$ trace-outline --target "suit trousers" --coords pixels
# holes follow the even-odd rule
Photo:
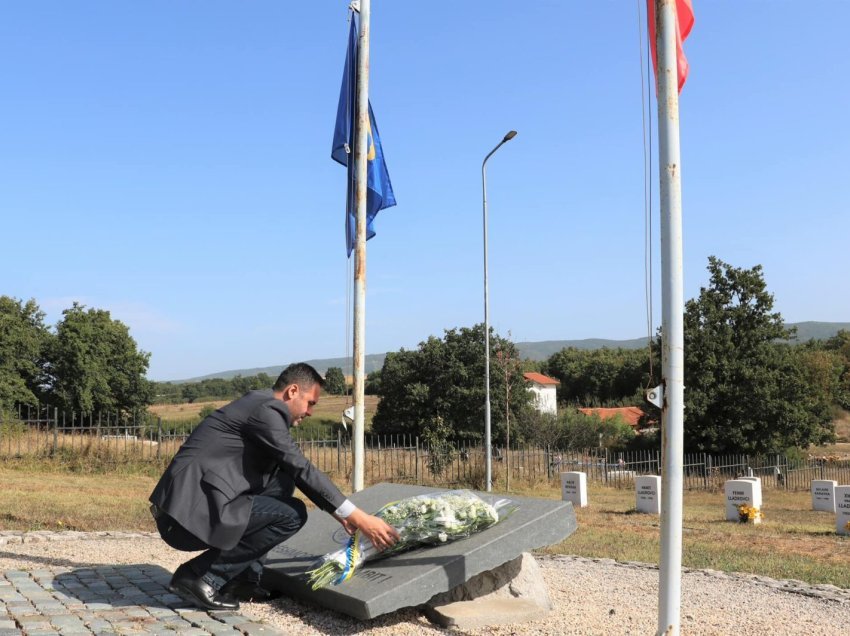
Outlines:
[[[278,473],[272,477],[268,486],[259,494],[254,495],[249,521],[243,536],[234,548],[223,550],[209,546],[181,526],[167,514],[162,514],[155,520],[162,539],[171,547],[183,551],[205,550],[201,554],[188,561],[187,565],[198,575],[217,588],[234,578],[259,584],[266,555],[273,548],[298,532],[306,522],[307,516],[306,505],[300,500],[288,495],[287,491],[291,493],[291,481],[287,489],[282,483]]]

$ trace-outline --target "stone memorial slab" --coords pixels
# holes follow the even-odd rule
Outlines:
[[[588,505],[587,486],[587,480],[586,473],[578,471],[573,472],[560,472],[562,500],[571,502],[574,507],[585,507]]]
[[[637,512],[660,515],[661,509],[660,495],[661,493],[661,476],[638,476],[635,481],[636,495],[636,506]]]
[[[831,480],[812,480],[811,484],[812,504],[812,509],[816,511],[824,511],[836,513],[835,500],[835,488],[838,486],[837,481]]]
[[[739,515],[738,506],[743,505],[753,506],[757,508],[761,509],[762,505],[762,494],[760,481],[756,481],[745,479],[726,480],[725,485],[726,513],[726,520],[731,521],[739,521]]]
[[[338,522],[322,511],[310,510],[305,527],[296,535],[270,552],[263,575],[263,586],[364,620],[406,607],[422,605],[436,594],[446,592],[480,573],[494,569],[526,552],[562,541],[577,529],[575,516],[571,502],[522,497],[507,496],[517,507],[514,513],[494,526],[464,539],[436,546],[418,549],[364,564],[351,579],[339,585],[313,591],[307,582],[306,574],[320,557],[343,546],[348,538]],[[349,496],[357,506],[372,514],[386,504],[407,497],[446,490],[437,488],[381,483]],[[503,496],[478,492],[484,498],[492,501]]]
[[[835,487],[836,533],[844,535],[850,535],[850,485],[843,485]]]

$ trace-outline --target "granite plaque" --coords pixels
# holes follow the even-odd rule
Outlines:
[[[586,473],[578,471],[573,472],[560,472],[562,500],[571,502],[574,507],[585,507],[588,505],[587,484]]]
[[[831,480],[812,480],[811,485],[812,505],[812,509],[816,511],[824,511],[836,513],[835,500],[835,489],[837,485],[837,481]]]
[[[743,505],[752,506],[761,510],[762,504],[762,494],[760,481],[754,481],[750,479],[737,479],[725,481],[726,515],[726,520],[731,521],[740,521],[738,506]]]
[[[635,486],[636,490],[636,512],[660,515],[661,509],[660,495],[661,491],[661,476],[641,476],[636,478]]]
[[[850,485],[843,485],[835,487],[836,533],[843,535],[850,535]]]
[[[577,528],[575,516],[571,502],[523,497],[506,496],[518,506],[514,513],[494,526],[464,539],[436,546],[418,549],[364,564],[351,579],[341,584],[314,591],[310,589],[305,572],[311,569],[318,558],[341,547],[348,538],[338,522],[328,514],[318,510],[310,510],[305,527],[297,535],[270,551],[263,576],[264,586],[360,619],[368,619],[403,608],[423,604],[436,594],[448,591],[479,573],[491,570],[529,551],[563,541]],[[372,514],[386,504],[406,497],[446,490],[437,488],[381,483],[354,494],[350,498],[357,506]],[[485,499],[494,500],[504,496],[478,492]]]

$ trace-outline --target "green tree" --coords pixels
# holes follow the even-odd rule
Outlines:
[[[450,441],[452,434],[452,428],[438,415],[431,422],[427,423],[422,433],[422,437],[428,452],[427,464],[431,473],[435,475],[441,474],[454,458],[455,450]]]
[[[572,409],[568,409],[558,417],[563,430],[562,437],[565,448],[573,450],[578,450],[594,448],[606,448],[610,450],[620,450],[625,449],[629,442],[634,438],[635,434],[631,427],[622,420],[619,416],[603,419],[594,414],[587,415]]]
[[[113,320],[108,311],[87,308],[75,302],[71,308],[64,311],[62,320],[57,324],[55,337],[52,341],[49,353],[50,391],[57,404],[66,409],[84,413],[107,411],[129,412],[149,405],[152,400],[152,385],[145,377],[149,362],[149,354],[138,349],[126,326],[118,320]]]
[[[781,315],[773,312],[774,297],[767,291],[761,266],[745,269],[735,268],[711,256],[709,262],[710,284],[700,291],[699,297],[686,302],[684,322],[685,366],[685,446],[691,451],[730,452],[777,452],[792,446],[804,447],[830,440],[833,435],[830,423],[828,397],[813,384],[800,359],[788,345],[779,343],[793,334],[784,327]]]
[[[641,390],[646,387],[649,376],[649,354],[647,349],[607,349],[582,350],[569,346],[550,356],[543,365],[543,373],[559,380],[558,395],[559,402],[567,404],[587,406],[613,406],[638,403],[642,401]],[[657,362],[653,360],[653,365],[657,369]]]
[[[840,367],[837,383],[835,389],[834,401],[843,408],[850,410],[850,331],[840,330],[835,336],[827,340],[824,345],[825,349],[833,354],[836,358]]]
[[[182,401],[182,394],[181,385],[171,382],[151,382],[152,390],[153,402],[157,404],[162,404],[177,403]]]
[[[337,367],[331,367],[326,370],[324,388],[327,393],[333,395],[345,395],[347,392],[347,388],[345,378],[341,368]]]
[[[40,386],[43,381],[44,361],[45,349],[52,336],[44,324],[44,314],[33,299],[25,302],[6,296],[0,296],[0,407],[11,407],[18,404],[36,405],[39,400]]]
[[[414,351],[404,350],[388,353],[381,371],[380,399],[371,427],[377,433],[421,433],[439,417],[452,430],[454,438],[480,438],[483,434],[485,393],[484,386],[484,327],[480,324],[473,327],[446,330],[443,338],[430,337]],[[503,375],[495,362],[497,352],[512,358],[519,358],[514,343],[497,335],[490,335],[491,420],[493,440],[504,436],[505,413],[504,398],[506,394]],[[529,408],[531,396],[527,390],[512,390],[510,394],[510,412],[520,417]]]
[[[368,395],[380,395],[381,370],[377,370],[368,374],[365,381],[364,393]]]

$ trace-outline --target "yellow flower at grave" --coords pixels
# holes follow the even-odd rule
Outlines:
[[[764,517],[764,516],[760,509],[754,506],[751,506],[744,504],[738,506],[739,520],[742,523],[753,523],[760,522]]]

